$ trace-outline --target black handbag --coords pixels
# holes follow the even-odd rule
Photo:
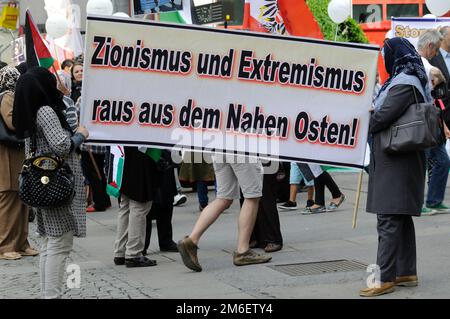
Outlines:
[[[50,155],[36,156],[32,155],[32,157],[25,160],[19,178],[19,196],[24,203],[31,207],[45,209],[52,209],[67,205],[72,201],[75,194],[75,181],[73,173],[69,165],[62,158]]]
[[[394,154],[422,150],[433,147],[438,145],[441,140],[442,132],[442,123],[439,109],[435,107],[434,103],[419,103],[415,88],[413,88],[416,103],[409,106],[405,112],[387,129],[381,132],[381,149],[387,153]]]
[[[2,115],[0,113],[0,144],[4,145],[11,148],[15,148],[18,149],[23,147],[24,145],[24,141],[20,139],[18,139],[14,133],[7,127]],[[0,105],[3,98],[4,94],[0,94]]]

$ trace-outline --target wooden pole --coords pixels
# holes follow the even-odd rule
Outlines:
[[[90,146],[88,146],[88,153],[95,170],[98,178],[101,182],[102,179],[100,171],[98,166],[93,155],[92,151]]]
[[[363,175],[364,171],[362,169],[359,174],[358,180],[358,184],[356,192],[356,197],[354,209],[353,213],[352,228],[353,229],[357,228],[356,227],[357,221],[357,216],[359,205],[361,191],[362,185]]]

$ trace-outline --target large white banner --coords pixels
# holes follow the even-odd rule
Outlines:
[[[450,18],[445,18],[427,19],[421,18],[392,18],[392,30],[395,37],[400,37],[408,39],[417,49],[417,44],[419,36],[425,31],[429,29],[436,29],[445,26],[450,26]]]
[[[239,154],[264,157],[277,156],[282,159],[361,168],[364,163],[369,117],[377,66],[378,46],[337,43],[309,39],[163,23],[130,19],[103,17],[88,17],[82,101],[81,121],[90,131],[90,142],[99,144],[148,145],[165,148],[178,147],[192,147],[197,150],[234,151]]]

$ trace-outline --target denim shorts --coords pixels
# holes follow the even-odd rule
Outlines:
[[[303,179],[305,186],[314,186],[314,180],[307,181],[306,179],[300,170],[297,164],[298,163],[295,163],[291,162],[290,177],[290,184],[299,185]]]

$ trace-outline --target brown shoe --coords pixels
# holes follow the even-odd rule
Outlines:
[[[30,247],[28,248],[27,248],[23,251],[18,252],[23,256],[35,256],[39,255],[39,253],[36,249]]]
[[[273,258],[269,256],[264,254],[258,254],[252,250],[250,249],[243,253],[239,253],[235,252],[233,254],[233,261],[234,265],[239,266],[247,265],[264,263],[268,262]]]
[[[274,252],[278,251],[282,249],[282,245],[274,243],[268,243],[264,249],[264,251],[268,253],[273,252]]]
[[[184,265],[190,269],[197,272],[201,272],[202,268],[198,262],[197,253],[198,248],[191,239],[187,236],[185,236],[184,239],[180,240],[177,245],[178,251],[180,252]]]
[[[404,276],[396,277],[395,281],[395,285],[397,286],[408,287],[414,287],[418,286],[418,277],[415,275],[411,276]]]
[[[394,282],[385,282],[387,283],[382,283],[380,287],[378,288],[365,288],[360,290],[360,296],[365,297],[372,297],[379,296],[385,294],[391,293],[395,290],[395,286]]]

